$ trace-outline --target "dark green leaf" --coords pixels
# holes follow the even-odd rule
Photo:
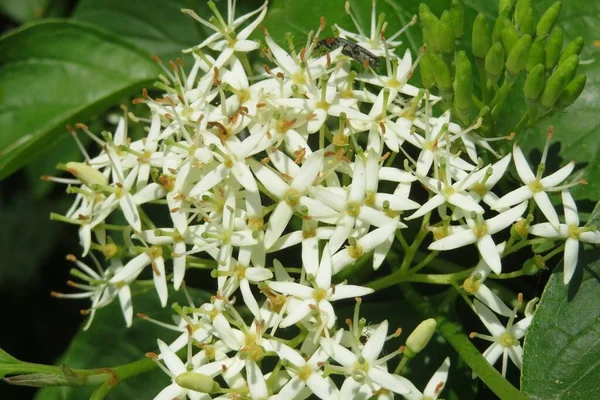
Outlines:
[[[522,390],[533,399],[556,400],[600,399],[600,370],[597,363],[600,358],[600,343],[598,339],[600,333],[600,261],[595,261],[587,268],[583,275],[577,273],[571,282],[570,287],[564,286],[562,272],[553,274],[544,292],[538,309],[525,341],[523,363]],[[579,269],[598,257],[598,251],[590,251],[580,255]]]
[[[98,311],[90,329],[78,333],[59,362],[71,368],[86,368],[113,367],[133,362],[144,358],[144,353],[157,350],[156,338],[160,338],[166,341],[173,340],[178,334],[143,320],[135,319],[131,328],[126,328],[118,302],[117,300],[109,306]],[[157,369],[123,381],[108,398],[117,399],[151,399],[171,381],[162,371]],[[138,289],[133,291],[133,305],[136,312],[144,313],[151,317],[167,323],[172,323],[173,311],[168,307],[161,310],[157,294],[152,286],[140,290],[138,285]],[[73,388],[68,387],[52,388],[44,388],[37,393],[36,400],[72,400],[88,398],[95,387],[90,386]],[[209,295],[201,290],[188,289],[193,299],[198,304],[208,300]],[[187,304],[182,291],[176,292],[170,291],[170,302],[179,302],[179,304]]]
[[[151,83],[158,74],[158,68],[148,55],[109,32],[81,23],[61,21],[45,21],[15,30],[0,39],[0,100],[3,105],[0,115],[0,178],[4,178],[33,159],[65,132],[65,124],[88,119],[115,102],[121,96],[137,92],[143,85]]]

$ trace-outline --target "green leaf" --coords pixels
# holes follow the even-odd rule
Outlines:
[[[600,283],[598,279],[600,272],[600,261],[594,261],[586,270],[582,277],[576,273],[569,286],[564,286],[562,272],[553,274],[545,290],[534,319],[526,337],[524,348],[522,379],[522,390],[533,399],[559,400],[600,398],[600,370],[597,363],[600,358],[600,343],[597,339],[600,335]],[[599,252],[589,251],[580,255],[579,269],[598,257]]]
[[[596,62],[600,54],[600,48],[593,45],[600,37],[600,3],[586,0],[572,0],[563,2],[561,14],[557,25],[564,31],[565,43],[564,47],[578,36],[583,36],[585,43],[580,60],[590,60],[579,66],[579,71],[587,76],[587,84],[579,99],[564,112],[557,114],[540,125],[519,135],[517,139],[524,148],[529,150],[542,148],[546,139],[547,125],[554,125],[554,141],[560,142],[560,155],[565,163],[572,160],[588,164],[581,173],[583,178],[589,181],[589,185],[579,185],[571,190],[576,199],[590,199],[596,201],[600,196],[600,120],[597,112],[598,106],[597,95],[600,90],[600,63]],[[511,116],[518,119],[526,106],[520,93],[515,93],[510,102],[512,107],[506,110],[507,126],[514,126],[516,122]],[[534,2],[537,17],[552,4],[553,0]]]
[[[65,364],[72,369],[85,368],[113,367],[133,362],[144,358],[145,353],[157,349],[157,338],[167,341],[173,340],[179,335],[142,319],[135,319],[131,328],[127,329],[117,300],[109,306],[98,311],[89,331],[80,331],[75,337],[66,352],[59,361],[59,364]],[[151,399],[171,381],[162,371],[156,369],[122,381],[109,397],[115,399]],[[133,302],[134,310],[166,323],[172,323],[173,312],[169,306],[161,310],[157,294],[153,286],[147,286],[142,289],[138,285],[133,292]],[[96,387],[90,386],[74,387],[44,388],[37,393],[36,400],[74,400],[88,398]],[[209,294],[199,290],[187,288],[196,304],[209,300]],[[183,291],[175,292],[171,290],[169,294],[170,302],[179,302],[179,304],[187,304]]]
[[[209,19],[212,14],[205,0],[130,0],[126,1],[116,0],[81,0],[72,17],[76,19],[96,24],[120,35],[125,39],[145,50],[160,57],[165,61],[183,57],[181,50],[197,45],[204,39],[214,32],[187,15],[181,13],[182,8],[192,9],[203,18]],[[240,16],[246,12],[257,8],[263,3],[259,0],[237,2],[236,16]],[[225,5],[223,1],[217,1],[219,9],[226,15]],[[191,61],[191,57],[186,57],[183,61]]]
[[[49,5],[49,0],[2,0],[0,3],[0,13],[5,14],[15,21],[21,23],[27,22],[41,17],[45,12]]]
[[[81,23],[53,20],[48,20],[15,30],[0,39],[0,100],[3,105],[0,116],[0,179],[4,178],[36,157],[64,132],[66,124],[86,120],[105,109],[122,96],[135,93],[144,85],[151,83],[160,71],[148,55],[109,32]]]
[[[12,365],[17,364],[21,364],[23,363],[5,351],[0,348],[0,378],[4,377],[6,373],[12,369]]]

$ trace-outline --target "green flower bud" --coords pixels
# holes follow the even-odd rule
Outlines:
[[[423,34],[425,42],[429,45],[430,48],[436,51],[439,51],[439,28],[440,22],[438,18],[434,15],[426,4],[422,3],[419,6],[419,19],[423,26]]]
[[[487,73],[489,78],[494,81],[498,79],[501,75],[503,71],[504,65],[504,60],[505,54],[504,49],[500,43],[498,42],[493,44],[485,58],[485,69]]]
[[[216,383],[214,379],[209,376],[200,373],[192,372],[184,372],[175,377],[175,382],[180,386],[187,389],[202,393],[211,393],[215,387]]]
[[[521,22],[517,26],[518,31],[521,35],[525,34],[529,34],[533,36],[535,32],[535,21],[533,8],[529,8],[526,13]]]
[[[465,52],[461,51],[456,54],[455,61],[455,77],[453,85],[454,91],[454,103],[458,111],[466,116],[472,105],[473,81],[473,73],[471,64]]]
[[[406,342],[406,346],[405,355],[411,358],[417,354],[422,351],[429,342],[433,336],[435,332],[437,324],[435,319],[431,318],[421,322],[409,336]]]
[[[563,32],[561,28],[555,27],[552,31],[547,40],[547,43],[545,49],[545,65],[546,69],[552,70],[556,65],[559,59],[561,53],[563,42]]]
[[[570,81],[569,76],[576,72],[579,59],[577,55],[572,55],[560,64],[548,80],[540,99],[540,103],[546,108],[550,108],[555,104],[562,92]]]
[[[508,7],[512,8],[512,7],[515,3],[516,0],[500,0],[499,3],[499,8],[498,13],[500,14]]]
[[[583,48],[584,44],[584,40],[582,36],[580,36],[575,39],[567,45],[567,46],[560,57],[559,62],[560,63],[562,63],[565,59],[574,54],[579,55],[581,52]]]
[[[449,11],[445,10],[441,15],[438,33],[439,37],[438,36],[439,49],[441,52],[447,54],[454,53],[455,47],[454,30],[451,16]]]
[[[562,4],[562,1],[557,1],[550,7],[546,11],[542,16],[539,21],[536,28],[536,33],[537,37],[544,37],[550,33],[556,22],[559,16]]]
[[[450,14],[452,19],[452,23],[454,30],[454,35],[456,39],[461,39],[464,35],[464,24],[465,26],[464,17],[464,6],[460,0],[452,0],[452,2],[450,10]]]
[[[525,68],[528,57],[529,52],[531,48],[532,43],[532,39],[530,35],[524,35],[518,40],[509,53],[506,63],[506,68],[509,73],[513,75],[517,75]]]
[[[431,54],[434,78],[437,85],[441,90],[450,90],[452,87],[452,80],[449,68],[440,56],[436,54]]]
[[[545,47],[543,38],[536,38],[531,47],[528,58],[526,66],[527,71],[532,71],[530,70],[539,64],[544,64],[545,60]]]
[[[515,21],[516,19],[517,26],[521,26],[528,13],[529,10],[532,9],[531,0],[517,0],[515,8]]]
[[[527,76],[524,86],[524,92],[526,99],[530,101],[534,101],[538,98],[542,91],[544,87],[545,79],[545,69],[543,64],[539,64],[532,69]]]
[[[489,24],[487,18],[481,13],[479,13],[476,18],[473,24],[472,41],[472,49],[474,56],[481,59],[485,58],[491,46],[491,37]]]
[[[502,41],[502,32],[504,25],[505,21],[509,21],[509,24],[512,17],[512,9],[508,6],[498,17],[495,22],[494,27],[492,33],[492,41],[493,43],[497,42]]]
[[[429,52],[425,52],[425,54],[421,58],[419,65],[422,83],[423,87],[427,89],[431,89],[435,84],[434,69],[432,57]]]
[[[546,267],[545,262],[542,256],[537,254],[524,262],[522,270],[525,275],[533,276]]]
[[[564,90],[561,94],[555,106],[560,109],[563,109],[571,105],[579,97],[583,90],[585,86],[586,82],[586,75],[580,74],[575,77],[572,81],[568,83]]]
[[[511,53],[510,52],[519,39],[519,36],[515,27],[509,20],[505,20],[504,25],[502,31],[502,43],[507,53]]]

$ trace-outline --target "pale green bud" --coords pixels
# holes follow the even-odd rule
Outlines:
[[[423,26],[423,33],[424,39],[430,48],[436,51],[439,51],[439,32],[440,22],[438,18],[434,15],[426,4],[422,3],[419,6],[419,19]]]
[[[547,40],[545,51],[545,65],[546,69],[552,70],[557,64],[561,53],[563,42],[563,32],[561,28],[555,27],[552,31]]]
[[[452,86],[452,80],[449,68],[442,58],[436,54],[431,54],[432,63],[434,76],[436,83],[439,88],[443,90],[450,90]]]
[[[422,83],[424,88],[431,89],[435,84],[435,79],[433,62],[431,54],[427,51],[421,58],[419,65]]]
[[[95,185],[108,185],[107,178],[98,170],[84,163],[74,162],[68,162],[66,165],[66,170],[77,178],[83,183],[88,186]]]
[[[186,389],[192,390],[196,392],[203,393],[211,393],[215,388],[216,383],[214,379],[209,376],[200,373],[192,372],[185,372],[180,374],[175,378],[175,382],[180,386]]]
[[[510,52],[519,39],[519,36],[515,27],[508,19],[504,20],[504,25],[502,31],[502,42],[505,49],[507,53],[511,53]]]
[[[472,105],[473,81],[473,73],[471,64],[465,52],[461,51],[456,54],[455,61],[455,78],[453,83],[454,93],[454,102],[457,109],[466,116]]]
[[[509,73],[513,75],[517,75],[525,68],[532,43],[532,39],[530,35],[524,35],[518,40],[509,53],[506,63],[506,68]]]
[[[486,17],[481,13],[479,13],[476,18],[473,24],[472,39],[472,49],[474,56],[482,59],[485,58],[491,46],[491,37],[489,23]]]
[[[459,0],[452,0],[452,2],[450,10],[450,14],[452,18],[452,25],[454,29],[454,35],[456,39],[461,39],[464,35],[464,24],[465,26],[464,15],[465,13],[463,3]]]
[[[406,342],[406,347],[405,354],[409,357],[413,357],[424,349],[431,339],[436,329],[437,323],[434,318],[430,318],[421,322],[409,336]]]
[[[497,42],[493,44],[485,58],[485,69],[488,75],[491,80],[497,80],[501,75],[503,71],[504,65],[504,60],[505,54],[504,49],[500,43]]]
[[[542,16],[539,21],[536,28],[536,33],[537,37],[544,37],[550,33],[556,22],[559,16],[562,4],[562,1],[558,1],[551,5]]]
[[[524,93],[527,100],[531,101],[535,101],[540,95],[544,87],[545,79],[545,69],[543,64],[539,64],[532,69],[527,76],[524,86]]]
[[[543,38],[536,38],[531,47],[528,58],[526,66],[527,71],[532,71],[530,70],[539,64],[544,64],[545,60],[545,47]]]
[[[567,46],[561,55],[558,63],[562,63],[565,59],[574,54],[579,55],[581,52],[583,48],[584,44],[584,40],[582,36],[580,36],[575,39],[567,45]]]
[[[453,26],[452,18],[449,11],[447,10],[442,13],[440,20],[439,29],[439,38],[438,36],[439,49],[442,53],[449,54],[453,53],[455,49],[454,29]]]
[[[575,77],[571,82],[569,82],[561,94],[555,106],[560,109],[564,109],[574,103],[576,99],[580,96],[585,87],[586,81],[586,75],[580,74]]]

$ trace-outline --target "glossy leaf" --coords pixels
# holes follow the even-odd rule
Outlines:
[[[533,399],[558,400],[594,399],[600,397],[600,370],[597,366],[600,358],[600,344],[598,340],[600,332],[600,261],[595,261],[582,273],[582,267],[591,261],[598,258],[599,252],[589,251],[583,254],[579,263],[579,269],[569,287],[563,285],[562,272],[553,274],[544,292],[538,309],[525,341],[523,363],[522,390]]]
[[[0,178],[4,178],[33,159],[60,135],[65,134],[65,124],[84,121],[110,106],[122,96],[137,93],[142,86],[151,84],[158,73],[158,68],[146,53],[132,46],[113,34],[82,23],[52,20],[30,25],[11,32],[0,39],[0,98],[3,106],[0,112]]]

